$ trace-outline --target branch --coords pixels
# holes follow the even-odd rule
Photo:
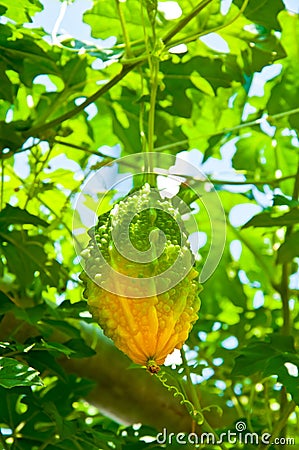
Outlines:
[[[227,22],[213,28],[196,33],[193,35],[189,36],[185,36],[182,40],[178,40],[174,42],[169,42],[171,43],[167,46],[169,47],[181,44],[182,43],[188,43],[198,39],[204,35],[217,32],[231,25],[238,19],[248,6],[249,0],[244,0],[244,1],[238,13]]]
[[[289,289],[289,272],[290,264],[287,262],[282,265],[282,273],[280,287],[280,292],[282,303],[283,320],[283,324],[281,332],[285,335],[290,335],[290,323],[291,319],[290,317],[289,298],[290,294]],[[292,195],[292,200],[298,200],[299,192],[299,161],[298,164],[296,176]],[[286,228],[285,241],[292,232],[293,228],[292,224]]]
[[[290,415],[295,409],[297,404],[293,401],[291,401],[285,409],[283,414],[280,419],[277,423],[271,435],[271,442],[272,442],[277,438],[278,438],[282,430],[285,426]],[[259,449],[263,449],[264,450],[269,449],[273,445],[270,443],[267,445],[260,444]]]
[[[271,116],[267,115],[251,121],[245,122],[230,128],[224,128],[218,131],[212,133],[208,133],[195,136],[196,137],[186,139],[169,144],[154,148],[156,152],[160,152],[174,148],[180,145],[185,145],[198,139],[216,137],[214,136],[219,136],[231,133],[247,127],[252,127],[260,124],[266,121],[268,121],[270,124],[275,122],[278,119],[299,113],[299,108],[295,108],[287,111],[271,115]]]
[[[202,11],[212,0],[204,0],[193,8],[193,10],[185,17],[178,22],[173,28],[173,29],[168,32],[162,39],[164,43],[164,44],[168,44],[170,40],[184,28],[192,19],[198,15],[198,13]]]
[[[158,380],[143,369],[130,369],[131,361],[115,347],[111,340],[105,337],[99,328],[81,321],[80,326],[81,336],[85,339],[86,343],[93,347],[97,353],[94,357],[79,359],[70,359],[64,358],[59,361],[62,367],[69,373],[73,373],[79,376],[93,380],[97,385],[87,397],[88,401],[98,407],[102,413],[119,422],[125,424],[142,423],[153,427],[160,431],[164,426],[169,431],[180,431],[189,432],[192,428],[192,420],[184,406],[165,389]],[[222,417],[216,415],[212,412],[205,412],[206,417],[212,427],[218,428],[227,426],[237,419],[235,411],[227,407],[225,400],[218,396],[205,391],[201,388],[198,394],[203,407],[213,404],[217,404],[223,409],[224,413]],[[7,313],[0,323],[0,340],[7,340],[10,334],[14,334],[14,339],[23,343],[27,338],[40,335],[40,331],[25,322],[16,319],[11,313]],[[56,332],[49,339],[58,342],[65,342],[70,337]]]
[[[288,175],[286,176],[273,179],[258,180],[253,180],[247,179],[249,180],[238,181],[222,180],[210,178],[206,180],[200,181],[202,180],[196,180],[196,182],[210,182],[214,184],[215,185],[244,185],[242,186],[251,185],[262,185],[260,186],[266,185],[275,186],[281,182],[285,181],[286,180],[291,179],[296,177],[296,173],[292,175]],[[187,178],[185,175],[183,176]]]
[[[74,149],[83,151],[86,153],[108,159],[113,159],[112,157],[108,157],[108,156],[96,150],[91,150],[83,146],[78,145],[71,143],[62,141],[56,138],[53,141],[54,144],[57,144],[66,146]]]
[[[41,125],[37,125],[24,132],[24,137],[29,137],[35,134],[40,133],[50,128],[54,127],[71,118],[84,110],[84,109],[103,95],[119,82],[130,72],[140,64],[148,60],[148,55],[142,56],[133,59],[131,63],[124,64],[120,73],[118,74],[82,103],[71,110],[52,120]],[[198,5],[185,17],[169,32],[161,39],[166,45],[171,38],[184,28],[202,9],[209,4],[213,0],[205,0]]]
[[[118,74],[82,103],[71,110],[51,121],[47,122],[42,125],[38,125],[34,126],[30,129],[24,132],[25,137],[31,136],[37,133],[40,133],[50,128],[54,127],[71,118],[79,113],[96,100],[107,92],[120,81],[132,70],[140,63],[135,61],[134,63],[128,64],[124,66],[119,74]]]

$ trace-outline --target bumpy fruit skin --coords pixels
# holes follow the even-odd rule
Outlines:
[[[90,233],[91,239],[88,246],[82,253],[87,273],[83,272],[80,277],[85,285],[84,295],[88,302],[92,314],[107,336],[112,339],[117,347],[130,357],[133,362],[145,366],[152,373],[156,373],[167,357],[175,348],[180,349],[186,340],[191,329],[198,316],[200,301],[198,295],[201,288],[197,280],[198,273],[192,265],[183,278],[178,274],[178,283],[164,292],[149,296],[145,293],[143,297],[136,298],[126,295],[126,287],[123,285],[122,296],[102,288],[97,281],[101,279],[101,262],[98,257],[100,251],[106,262],[118,272],[129,277],[146,278],[161,274],[173,265],[177,259],[182,270],[184,264],[190,264],[191,253],[184,226],[179,213],[169,200],[157,198],[158,208],[151,208],[152,198],[149,194],[148,185],[139,190],[125,200],[119,203],[109,212],[99,217],[98,224]],[[125,257],[125,248],[120,248],[124,240],[124,230],[129,228],[129,235],[132,245],[138,250],[143,252],[149,249],[151,244],[149,238],[151,231],[158,236],[162,231],[165,237],[164,250],[160,256],[151,261],[143,263],[130,261],[128,253]],[[120,242],[120,247],[115,248],[115,237]],[[117,283],[119,279],[114,279],[111,284]],[[132,221],[132,210],[134,216]]]

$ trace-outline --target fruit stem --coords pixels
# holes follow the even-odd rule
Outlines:
[[[156,41],[155,22],[157,10],[156,8],[147,11],[152,30],[151,45],[150,45],[146,27],[143,9],[144,5],[142,1],[141,11],[144,35],[145,44],[150,74],[150,99],[148,117],[147,144],[143,149],[145,153],[144,170],[144,183],[148,183],[152,187],[156,186],[156,178],[153,172],[153,159],[152,154],[154,151],[155,119],[156,102],[158,86],[159,62],[159,57],[155,54],[156,46]]]
[[[125,17],[123,12],[122,7],[120,0],[115,0],[116,2],[116,6],[119,17],[121,27],[125,45],[125,58],[130,58],[133,56],[132,54],[130,41],[128,32],[127,30]]]
[[[152,359],[148,359],[146,366],[147,371],[151,374],[151,375],[156,374],[160,371],[160,366]]]

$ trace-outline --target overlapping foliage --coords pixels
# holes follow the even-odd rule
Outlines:
[[[32,17],[44,8],[38,0],[0,0],[0,141],[1,177],[0,250],[1,292],[0,427],[0,440],[4,449],[50,449],[147,448],[140,436],[156,433],[145,426],[138,432],[129,427],[123,435],[122,428],[81,401],[93,387],[91,382],[66,373],[57,361],[63,356],[82,359],[95,354],[80,334],[80,320],[89,321],[78,277],[80,269],[71,238],[72,218],[74,201],[85,179],[116,156],[137,153],[142,150],[141,129],[147,130],[151,87],[150,80],[149,51],[159,60],[159,84],[156,106],[155,150],[175,154],[181,153],[208,174],[217,189],[227,216],[227,240],[223,256],[215,273],[204,285],[200,317],[189,337],[190,369],[202,392],[215,392],[239,418],[246,419],[248,428],[259,433],[266,429],[276,437],[288,426],[288,435],[299,439],[297,427],[299,401],[298,354],[299,322],[298,294],[299,228],[299,151],[298,64],[299,13],[289,11],[282,0],[234,0],[225,11],[228,1],[205,0],[197,4],[184,0],[176,1],[182,12],[176,19],[168,19],[160,3],[155,17],[156,2],[96,0],[82,18],[98,41],[89,43],[59,35],[53,44],[46,30],[31,26]],[[203,261],[208,254],[210,229],[207,215],[201,208],[197,216],[200,230],[207,235],[207,243],[199,250]],[[178,379],[185,374],[173,369],[171,374]],[[35,333],[28,339],[27,327],[33,327]],[[216,39],[222,43],[215,50]],[[200,38],[210,35],[208,42]],[[19,329],[11,329],[17,321]]]

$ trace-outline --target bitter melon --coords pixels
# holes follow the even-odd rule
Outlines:
[[[166,357],[176,348],[180,349],[186,340],[191,329],[198,317],[197,313],[200,307],[198,273],[191,260],[191,253],[185,228],[179,212],[169,199],[162,199],[157,192],[153,207],[153,195],[150,186],[146,185],[125,199],[116,204],[111,211],[99,216],[98,223],[89,233],[91,238],[87,247],[82,253],[85,263],[85,270],[80,276],[85,285],[84,296],[87,300],[92,314],[107,336],[112,339],[117,347],[130,357],[133,362],[145,366],[152,373],[156,373],[164,362]],[[106,264],[114,270],[109,275],[108,284],[102,284]],[[153,284],[150,289],[140,288],[137,280],[145,280]],[[134,261],[134,248],[141,257],[140,261]],[[133,252],[126,239],[127,233],[133,248]],[[163,240],[163,251],[159,253],[159,245]],[[150,257],[141,260],[143,255],[150,255]],[[118,278],[117,273],[124,277],[128,278]],[[99,259],[99,252],[104,257]],[[134,289],[136,284],[136,296]]]

